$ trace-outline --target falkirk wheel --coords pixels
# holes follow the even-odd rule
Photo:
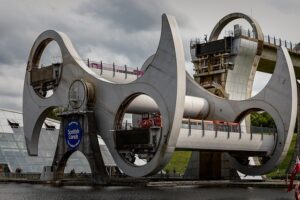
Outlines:
[[[142,68],[143,74],[133,80],[122,81],[97,74],[81,59],[69,39],[64,33],[51,30],[46,31],[39,35],[34,43],[29,56],[25,77],[23,99],[24,131],[28,154],[32,156],[38,155],[38,144],[41,127],[48,112],[54,108],[59,107],[63,108],[60,132],[53,165],[57,171],[58,178],[62,176],[67,160],[74,151],[81,151],[88,159],[94,180],[104,183],[108,180],[97,139],[98,134],[103,139],[118,167],[127,175],[137,177],[152,175],[162,170],[169,161],[175,150],[203,150],[227,152],[233,168],[247,175],[262,175],[271,171],[279,165],[285,156],[290,145],[295,125],[297,113],[297,84],[292,62],[287,47],[276,47],[277,56],[273,74],[267,85],[257,95],[250,97],[254,75],[263,49],[263,40],[260,29],[254,20],[246,18],[254,27],[257,33],[257,44],[251,60],[245,58],[245,63],[251,63],[246,70],[247,78],[244,73],[239,77],[230,75],[230,70],[227,71],[227,78],[238,87],[245,91],[245,96],[240,99],[231,99],[220,97],[205,89],[185,71],[185,61],[183,45],[175,18],[164,14],[162,18],[161,35],[157,51],[146,60]],[[248,113],[259,110],[268,112],[274,120],[276,126],[273,132],[266,134],[253,134],[241,125]],[[46,46],[50,41],[56,41],[62,54],[62,62],[43,68],[39,67],[40,58]],[[142,117],[134,122],[139,122],[139,126],[129,125],[124,118],[125,113],[130,113],[134,116],[142,116],[146,113],[156,113],[150,125]],[[245,18],[245,15],[237,13],[227,16],[214,30],[210,42],[215,40],[223,27],[232,20],[238,18]],[[248,161],[248,157],[260,157],[260,163],[252,166]],[[137,157],[143,160],[143,165],[135,162]],[[50,90],[54,91],[51,96],[46,95]],[[241,54],[237,59],[244,60]],[[242,82],[239,87],[237,79]]]

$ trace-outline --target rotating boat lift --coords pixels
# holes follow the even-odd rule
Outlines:
[[[24,131],[28,154],[32,156],[38,155],[38,145],[40,130],[48,112],[55,107],[63,107],[62,122],[58,143],[53,165],[61,176],[67,160],[72,153],[78,150],[87,156],[95,181],[104,183],[108,180],[100,152],[95,142],[97,134],[102,137],[117,165],[124,173],[130,176],[137,177],[152,175],[163,169],[170,159],[175,150],[204,150],[228,152],[233,166],[236,170],[249,175],[260,175],[268,173],[278,166],[286,154],[290,144],[294,129],[297,113],[297,86],[292,61],[286,48],[278,46],[276,66],[270,80],[264,89],[255,96],[244,100],[231,100],[219,97],[206,90],[185,71],[185,62],[183,46],[175,18],[164,14],[162,18],[161,38],[156,53],[148,58],[143,67],[144,75],[131,82],[121,83],[95,74],[79,57],[69,38],[63,33],[51,30],[43,32],[34,43],[29,56],[25,77],[23,99]],[[249,112],[260,110],[268,112],[274,120],[276,125],[276,130],[273,134],[265,135],[253,135],[244,130],[232,131],[228,130],[205,129],[205,120],[214,120],[240,122],[246,117]],[[122,124],[125,112],[137,114],[146,109],[149,112],[159,112],[162,121],[160,126],[152,127],[145,129],[137,129],[127,130]],[[42,53],[50,41],[56,41],[61,50],[62,58],[62,64],[45,68],[38,68]],[[263,158],[261,164],[254,167],[248,163],[248,156],[259,156]],[[133,154],[145,158],[146,163],[140,166],[135,164],[128,155]],[[196,128],[183,123],[184,119],[201,121]],[[257,64],[257,59],[250,70],[252,83]],[[146,145],[141,142],[145,136],[150,137],[151,144]],[[53,90],[53,95],[46,96],[48,90]],[[126,137],[135,140],[134,144],[129,141]],[[120,144],[129,149],[120,148]],[[260,54],[259,47],[256,56]]]

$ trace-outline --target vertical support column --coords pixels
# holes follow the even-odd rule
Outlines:
[[[229,124],[227,121],[226,126],[224,125],[227,129],[227,138],[230,138],[230,130],[231,132]]]
[[[101,60],[100,65],[100,75],[104,74],[103,73],[103,64]]]
[[[191,134],[191,126],[190,117],[188,120],[188,127],[189,129],[188,136],[192,135]]]
[[[184,178],[191,179],[199,179],[200,165],[199,166],[200,162],[200,152],[198,151],[193,151],[190,158],[187,168],[184,175]]]
[[[104,184],[108,183],[109,179],[104,163],[101,153],[95,126],[96,123],[93,111],[89,111],[85,112],[70,113],[62,114],[61,126],[59,134],[57,146],[52,166],[54,169],[54,180],[59,180],[63,179],[65,166],[69,158],[75,151],[79,151],[83,153],[87,159],[91,168],[92,178],[93,183],[98,184]],[[78,124],[75,126],[69,124],[73,123]],[[72,131],[72,127],[74,128]]]
[[[115,77],[115,64],[113,62],[113,77]]]
[[[206,136],[205,135],[205,131],[204,120],[202,118],[201,122],[202,128],[202,137]]]

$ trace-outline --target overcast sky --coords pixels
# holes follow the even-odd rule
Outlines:
[[[102,60],[107,63],[115,62],[121,65],[135,66],[141,66],[145,59],[155,52],[159,39],[161,24],[161,14],[166,13],[176,16],[184,45],[186,62],[189,72],[191,68],[189,50],[189,42],[191,38],[202,37],[205,33],[209,34],[219,19],[232,12],[242,12],[253,16],[259,23],[264,33],[276,36],[296,43],[300,41],[300,11],[300,0],[254,0],[250,1],[236,0],[211,0],[207,1],[197,0],[150,0],[71,0],[67,1],[57,0],[46,1],[38,0],[0,0],[0,107],[18,110],[22,110],[22,95],[25,70],[29,52],[34,41],[41,32],[50,29],[61,31],[68,35],[82,58],[89,58],[93,60]],[[267,79],[265,75],[259,74],[256,79],[254,90],[256,92],[265,84]]]

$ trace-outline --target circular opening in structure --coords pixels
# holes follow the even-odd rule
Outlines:
[[[237,19],[235,20],[234,20],[229,23],[224,27],[219,36],[218,39],[222,39],[225,37],[233,36],[238,35],[242,35],[248,37],[254,38],[256,35],[252,27],[247,20],[243,19]]]
[[[64,173],[65,177],[68,177],[73,178],[82,176],[83,177],[89,177],[90,173],[91,173],[91,169],[88,161],[84,155],[84,154],[79,151],[75,151],[75,152],[71,154],[66,163],[66,165],[64,169]]]
[[[271,75],[273,72],[271,74],[258,71],[255,74],[254,80],[253,83],[251,96],[254,96],[260,92],[267,84],[271,78],[272,75]]]
[[[155,155],[157,151],[161,139],[162,125],[163,125],[161,115],[159,108],[157,104],[152,98],[147,95],[143,94],[135,95],[128,98],[122,105],[119,109],[116,119],[115,124],[115,138],[116,148],[120,156],[128,163],[135,166],[142,166],[148,164]]]
[[[39,65],[38,67],[40,68],[49,66],[56,63],[62,63],[62,56],[60,48],[56,41],[50,41],[52,42],[48,43],[43,52],[40,59]]]
[[[33,65],[30,72],[31,74],[31,84],[34,90],[40,97],[45,98],[52,96],[59,83],[61,75],[62,63],[62,56],[61,51],[57,43],[58,42],[53,41],[49,42],[50,41],[44,41],[38,48],[34,57]],[[43,52],[40,54],[38,53]]]
[[[231,154],[243,165],[256,167],[254,166],[260,166],[269,160],[271,154],[273,153],[275,145],[276,145],[277,129],[275,122],[271,115],[267,112],[259,109],[254,109],[245,113],[239,121],[240,123],[240,136],[241,140],[245,140],[248,145],[247,149],[246,149],[241,153],[235,153]]]

